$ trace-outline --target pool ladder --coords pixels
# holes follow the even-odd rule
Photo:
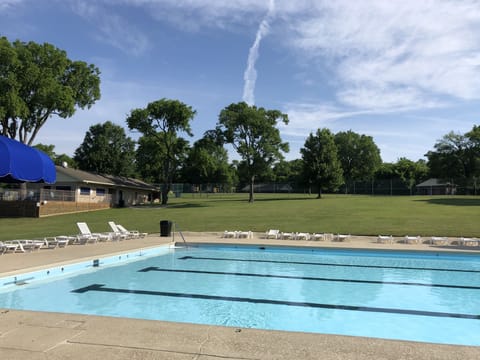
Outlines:
[[[181,230],[178,226],[176,222],[174,222],[173,236],[172,241],[175,242],[175,232],[177,229],[178,227],[178,231],[181,237],[186,248],[188,248],[188,246]]]

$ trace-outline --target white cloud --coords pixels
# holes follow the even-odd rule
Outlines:
[[[337,98],[340,103],[361,108],[381,108],[391,107],[406,108],[428,107],[440,105],[439,98],[444,96],[461,99],[480,99],[480,43],[477,34],[480,29],[480,7],[476,0],[455,1],[441,0],[419,1],[394,1],[374,0],[357,2],[342,0],[333,2],[319,2],[308,19],[304,18],[292,21],[291,30],[295,32],[290,44],[302,51],[311,61],[320,59],[323,65],[328,64],[338,80]]]
[[[283,46],[294,52],[300,61],[308,60],[310,66],[328,68],[334,78],[336,98],[340,105],[354,106],[360,109],[413,108],[439,106],[449,98],[460,99],[480,99],[480,41],[477,35],[480,30],[480,7],[477,0],[412,0],[396,1],[374,0],[355,1],[349,0],[302,0],[296,1],[276,0],[275,5],[275,21],[270,21],[271,33],[277,46]],[[168,21],[183,29],[196,31],[202,28],[233,29],[237,28],[250,29],[257,26],[271,5],[270,1],[244,0],[121,0],[121,4],[148,9],[149,14],[159,21]],[[104,3],[119,3],[112,0],[104,0]],[[251,51],[251,59],[255,56],[255,51]]]
[[[284,135],[294,137],[300,137],[305,138],[310,132],[314,132],[319,128],[331,128],[335,122],[341,119],[349,118],[360,115],[369,114],[371,111],[345,111],[334,106],[328,105],[298,104],[288,104],[284,111],[289,115],[289,124],[287,125],[280,123],[279,128]]]
[[[101,32],[99,39],[115,47],[128,54],[132,54],[136,56],[142,55],[149,49],[150,45],[149,41],[146,35],[135,27],[128,24],[126,20],[119,16],[115,15],[111,15],[101,20],[103,21],[97,24]]]

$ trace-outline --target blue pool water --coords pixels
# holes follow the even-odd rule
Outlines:
[[[0,307],[6,308],[113,316],[240,327],[361,336],[416,341],[480,346],[480,256],[427,253],[409,253],[287,248],[289,249],[204,246],[163,250],[158,256],[137,257],[135,261],[109,265],[100,261],[100,267],[84,266],[76,272],[32,281],[26,280],[24,285],[0,284]]]

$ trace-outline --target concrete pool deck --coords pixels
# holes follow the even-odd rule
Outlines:
[[[480,359],[480,347],[444,345],[343,336],[236,328],[120,318],[0,309],[0,358],[9,360],[38,359],[46,360],[55,359],[170,359],[177,360],[190,359],[203,360],[226,359],[307,359],[337,360],[390,359]],[[172,238],[150,236],[143,239],[101,243],[94,245],[77,245],[49,250],[41,250],[28,253],[5,254],[0,257],[0,277],[13,273],[21,273],[60,264],[76,262],[139,249],[171,243]],[[467,252],[480,255],[480,247],[434,246],[427,244],[376,244],[376,238],[352,236],[349,242],[281,240],[263,239],[256,233],[252,239],[221,239],[221,233],[183,233],[187,242],[234,243],[253,245],[274,245],[382,249]],[[174,241],[181,242],[181,238],[176,233]]]

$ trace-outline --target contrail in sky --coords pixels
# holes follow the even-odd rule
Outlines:
[[[257,76],[257,72],[255,68],[255,64],[258,57],[258,52],[260,43],[263,37],[268,34],[269,28],[269,22],[273,16],[275,9],[275,0],[269,0],[269,6],[268,11],[266,15],[262,21],[257,31],[255,40],[249,51],[247,63],[247,67],[244,74],[244,81],[243,101],[250,105],[254,105],[255,101],[254,94],[256,80]]]

